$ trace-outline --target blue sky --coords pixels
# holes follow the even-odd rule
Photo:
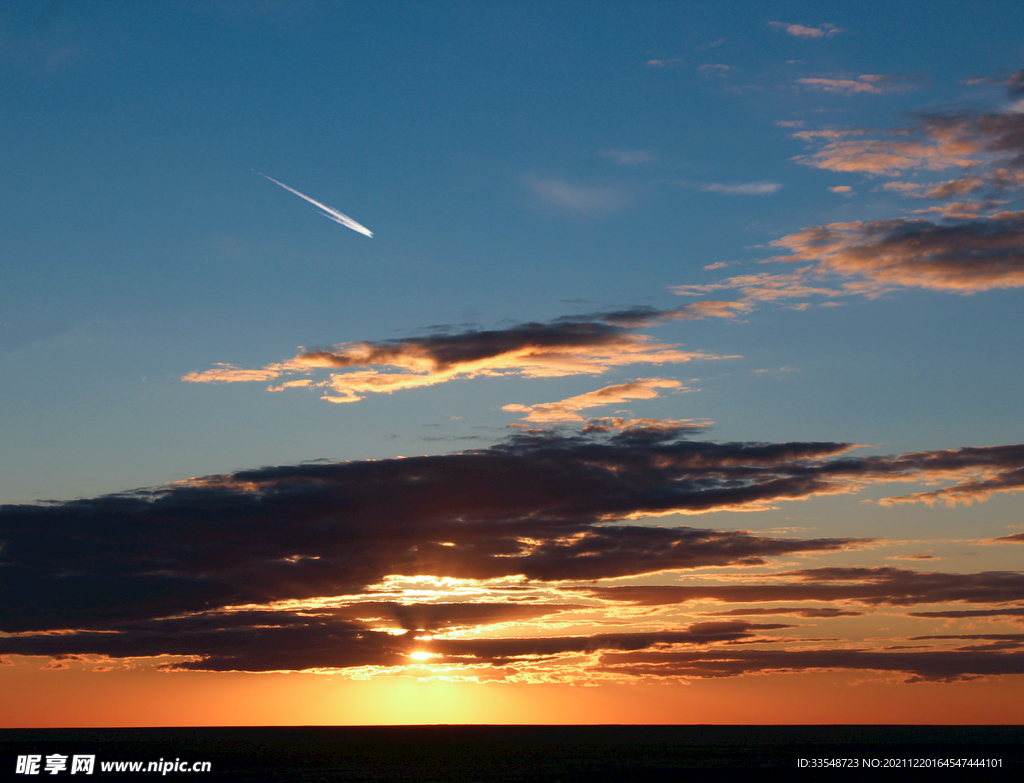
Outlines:
[[[1011,229],[1002,267],[974,278],[973,263],[1021,219],[1020,139],[1011,135],[1021,115],[1024,11],[1018,3],[986,3],[984,14],[963,3],[236,3],[11,3],[0,12],[1,177],[0,364],[4,376],[0,505],[87,498],[261,466],[432,455],[489,447],[532,424],[504,406],[552,403],[649,378],[663,385],[535,426],[549,435],[600,417],[689,421],[705,427],[685,437],[718,442],[831,442],[859,444],[858,457],[1021,443],[1022,248]],[[468,341],[530,325],[596,324],[615,331],[615,345],[694,353],[690,360],[626,361],[618,353],[599,367],[533,370],[511,361],[434,378],[439,366],[356,361],[351,371],[431,378],[387,393],[360,392],[323,365],[281,365],[320,350],[337,366],[370,349],[423,350],[433,335]],[[924,536],[996,539],[1019,523],[1019,494],[996,494],[981,507],[878,506],[861,502],[930,488],[867,484],[858,495],[815,497],[750,514],[689,517],[716,529],[814,528],[813,536]],[[987,548],[984,569],[952,550],[942,567],[960,572],[1013,568],[1017,547]],[[372,240],[322,217],[317,209],[256,172],[342,211],[374,232]],[[908,250],[919,229],[942,243],[938,272]],[[822,254],[806,232],[836,224],[837,255]],[[730,303],[704,318],[682,308],[702,302]],[[226,370],[270,373],[257,383],[214,374]],[[645,314],[636,324],[605,317],[620,310]],[[750,275],[775,275],[777,299]],[[892,265],[877,266],[883,247],[900,246]],[[290,380],[309,384],[269,394],[266,388]],[[1006,132],[986,129],[984,117],[1006,124]]]

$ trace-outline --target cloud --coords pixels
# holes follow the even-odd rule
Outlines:
[[[839,172],[859,172],[884,175],[895,175],[907,169],[922,168],[936,170],[959,166],[969,166],[973,163],[972,159],[943,145],[939,145],[916,141],[882,140],[867,140],[863,141],[840,141],[832,142],[816,153],[795,157],[795,162],[814,167]]]
[[[656,378],[640,378],[629,382],[610,386],[555,402],[531,405],[511,404],[502,407],[503,411],[527,413],[523,420],[533,422],[563,422],[568,421],[581,422],[585,420],[577,412],[590,408],[623,403],[630,400],[641,399],[650,399],[658,397],[661,389],[672,389],[678,391],[688,391],[679,381]]]
[[[889,498],[879,501],[884,505],[924,502],[929,505],[940,502],[951,507],[985,501],[997,492],[1014,492],[1024,490],[1024,465],[1021,461],[1024,453],[1021,447],[1007,446],[982,449],[963,449],[956,451],[940,451],[903,455],[905,459],[936,475],[960,473],[966,469],[974,474],[961,479],[951,486],[932,491]]]
[[[970,200],[959,202],[953,202],[942,205],[932,206],[924,209],[910,210],[910,214],[930,214],[937,213],[941,215],[944,220],[952,221],[957,220],[975,220],[983,217],[981,213],[991,211],[1007,203],[1006,201],[987,201]]]
[[[432,661],[457,665],[535,665],[529,660],[616,650],[646,650],[784,640],[761,632],[789,627],[734,620],[672,628],[560,637],[503,638],[497,625],[547,621],[567,612],[600,611],[605,605],[660,606],[696,601],[756,604],[741,610],[751,616],[785,614],[820,620],[851,616],[851,607],[787,607],[784,602],[842,602],[874,607],[957,602],[988,606],[1018,602],[1024,591],[1024,573],[933,574],[898,568],[813,568],[768,574],[759,583],[582,587],[578,583],[700,568],[767,566],[774,558],[855,549],[869,542],[845,538],[800,539],[686,526],[659,527],[637,519],[722,511],[760,511],[784,501],[855,491],[874,482],[953,482],[960,499],[1020,488],[1010,479],[1024,471],[1024,445],[912,453],[885,457],[853,457],[847,443],[722,443],[691,441],[692,422],[593,419],[577,430],[527,430],[487,448],[450,454],[356,462],[285,465],[191,479],[162,487],[64,502],[0,507],[0,655],[47,655],[65,665],[70,656],[101,655],[116,658],[179,656],[165,665],[176,670],[251,671],[381,668],[394,671],[414,664],[413,653],[430,653]],[[413,599],[389,585],[433,579],[463,583],[464,592],[414,591]],[[494,580],[512,582],[501,601],[479,599]],[[465,632],[484,627],[493,638],[468,638]],[[564,677],[583,677],[578,666]],[[567,591],[582,599],[565,603]]]
[[[914,89],[920,86],[919,80],[898,74],[865,74],[852,79],[802,78],[795,80],[795,83],[811,89],[850,95],[858,93],[876,94],[899,93]]]
[[[505,665],[518,660],[617,650],[634,651],[669,645],[703,645],[757,638],[759,632],[790,627],[785,625],[734,621],[694,623],[685,628],[654,632],[612,633],[562,637],[425,639],[412,634],[398,635],[373,630],[339,618],[333,611],[302,612],[247,611],[119,624],[115,633],[82,632],[72,635],[29,634],[0,641],[12,654],[61,656],[49,665],[54,668],[69,668],[65,660],[83,660],[83,654],[115,657],[184,656],[193,659],[164,665],[168,671],[292,671],[362,667],[401,667],[410,665],[413,652],[428,652],[436,663]]]
[[[923,183],[893,182],[887,183],[882,186],[883,190],[896,191],[911,197],[925,199],[944,199],[961,196],[983,189],[988,184],[985,178],[974,176],[969,176],[940,183]]]
[[[653,59],[646,62],[648,66],[656,68],[663,68],[677,65],[683,62],[683,58],[672,58],[670,59]]]
[[[816,27],[811,27],[799,24],[794,24],[771,21],[768,24],[774,28],[783,30],[788,34],[795,37],[814,38],[830,38],[844,31],[843,29],[827,23]]]
[[[636,586],[575,588],[574,592],[590,597],[642,606],[659,606],[694,602],[755,603],[804,601],[856,603],[865,606],[908,606],[929,603],[950,603],[995,604],[1019,601],[1024,589],[1024,572],[985,572],[973,574],[954,574],[887,567],[839,567],[806,569],[775,574],[773,581],[738,585],[666,586]]]
[[[786,248],[792,255],[773,257],[775,261],[814,262],[813,276],[833,275],[865,281],[861,289],[850,283],[846,290],[876,293],[896,287],[915,287],[968,294],[992,289],[1024,287],[1024,215],[1024,211],[1003,213],[951,225],[938,225],[926,220],[897,219],[877,221],[859,221],[810,227],[772,242],[773,246]]]
[[[643,163],[654,162],[657,158],[651,152],[643,150],[607,150],[600,153],[602,157],[612,160],[622,165],[638,165]]]
[[[792,626],[780,624],[763,624],[735,621],[693,623],[685,629],[643,633],[596,634],[588,636],[505,639],[437,640],[429,646],[454,662],[459,657],[471,656],[476,659],[483,659],[493,663],[503,664],[519,658],[558,655],[568,653],[590,653],[608,650],[642,650],[664,645],[701,645],[736,641],[754,637],[761,631],[787,628]]]
[[[791,134],[793,138],[797,138],[806,141],[812,141],[818,139],[829,139],[833,140],[853,136],[862,135],[868,132],[863,129],[825,129],[819,130],[798,131]]]
[[[1007,95],[1011,99],[1024,95],[1024,70],[1018,70],[1005,77],[996,77],[986,76],[974,77],[961,80],[957,83],[971,86],[980,84],[1005,86]]]
[[[701,183],[692,185],[698,190],[705,192],[710,192],[731,195],[761,196],[774,194],[783,187],[780,183],[761,181],[728,185],[719,183]]]
[[[772,673],[794,673],[812,671],[861,670],[902,673],[907,675],[905,682],[947,682],[989,676],[1024,673],[1024,654],[990,650],[954,650],[882,651],[859,649],[782,650],[743,650],[716,648],[708,651],[682,652],[654,651],[607,653],[602,656],[603,671],[636,677],[713,678]]]
[[[710,284],[673,286],[677,294],[692,296],[715,291],[740,291],[738,302],[753,310],[757,302],[817,297],[876,296],[900,288],[921,288],[969,294],[1000,288],[1016,288],[1024,285],[1024,210],[1008,207],[1024,197],[1024,114],[964,111],[952,113],[921,113],[908,128],[891,131],[886,139],[846,138],[870,133],[865,129],[828,129],[799,131],[792,135],[811,144],[825,142],[818,151],[794,158],[796,162],[833,171],[894,176],[913,169],[936,170],[958,167],[964,170],[960,176],[938,182],[893,181],[880,186],[882,190],[947,203],[910,211],[912,215],[941,215],[943,224],[920,218],[844,222],[809,227],[772,241],[770,246],[787,249],[791,255],[769,257],[765,262],[791,262],[805,265],[795,271],[781,274],[762,273],[735,276]],[[855,195],[849,185],[830,186],[832,192]],[[790,307],[807,308],[811,302],[801,302]],[[963,198],[977,192],[982,198]]]
[[[735,67],[723,64],[706,64],[698,67],[697,70],[704,76],[713,76],[725,77],[731,72],[736,71]]]
[[[547,179],[528,176],[523,178],[525,185],[545,204],[562,211],[580,214],[606,214],[616,211],[632,202],[632,194],[619,188],[606,186],[578,185],[555,179]]]
[[[920,114],[909,127],[892,131],[887,135],[899,137],[850,141],[833,141],[815,153],[794,158],[794,162],[829,170],[894,176],[904,171],[915,169],[939,170],[956,167],[969,168],[976,177],[982,171],[992,177],[993,186],[1002,186],[995,179],[995,170],[1002,168],[1013,173],[1024,165],[1024,114],[1009,112],[992,113],[961,111],[962,112]],[[825,132],[801,132],[800,138],[811,140],[816,136],[829,139]]]
[[[671,291],[688,297],[719,291],[738,291],[742,295],[738,303],[752,310],[756,303],[814,297],[875,296],[901,288],[918,288],[967,294],[996,289],[1024,287],[1024,211],[1005,211],[987,215],[980,214],[1000,202],[957,202],[919,212],[940,212],[949,222],[944,225],[921,219],[900,218],[876,221],[856,221],[809,227],[771,242],[771,246],[788,250],[790,254],[771,257],[767,261],[796,263],[805,265],[790,273],[757,273],[733,276],[715,283],[672,286]]]
[[[1009,97],[1014,98],[1024,96],[1024,68],[1013,73],[1006,79],[1005,83],[1007,87],[1007,93]]]
[[[411,604],[368,602],[327,608],[305,607],[301,610],[246,609],[112,623],[101,632],[81,631],[74,634],[22,634],[0,644],[12,654],[59,656],[63,660],[84,655],[100,655],[115,658],[171,656],[185,656],[195,660],[164,665],[169,670],[236,671],[278,671],[375,666],[404,666],[410,664],[410,653],[425,646],[420,636],[446,630],[533,619],[581,607],[576,605],[456,604]],[[388,620],[378,628],[352,618],[380,616]],[[409,633],[397,634],[390,630],[399,627]]]
[[[955,610],[920,612],[909,612],[908,616],[937,619],[964,619],[1010,617],[1024,617],[1024,607],[1007,607],[1007,608],[984,610]]]
[[[806,618],[826,618],[863,616],[864,612],[829,608],[783,607],[776,608],[758,608],[736,609],[717,612],[702,612],[701,615],[710,616],[772,616],[776,615],[795,616]]]
[[[271,392],[293,387],[327,389],[324,399],[333,402],[356,402],[368,393],[391,393],[399,390],[430,386],[455,380],[487,376],[555,377],[579,374],[600,374],[612,368],[640,363],[661,364],[721,358],[703,351],[682,351],[679,345],[661,343],[647,336],[631,333],[635,329],[675,320],[696,320],[709,317],[734,318],[750,308],[742,302],[704,301],[666,310],[640,308],[560,318],[548,323],[528,323],[497,330],[474,330],[451,334],[436,334],[378,342],[346,342],[326,350],[301,350],[294,358],[256,370],[241,369],[225,363],[207,371],[187,373],[181,380],[196,383],[267,381],[290,375],[340,369],[324,381],[294,380],[270,387]],[[385,372],[371,367],[389,368]]]
[[[522,575],[537,580],[596,579],[677,568],[765,562],[765,558],[798,551],[826,551],[848,545],[844,539],[794,540],[688,528],[657,528],[624,523],[635,516],[763,507],[772,500],[793,499],[842,489],[817,477],[809,462],[850,448],[844,444],[710,444],[677,440],[691,425],[651,425],[611,431],[599,426],[578,435],[524,432],[497,446],[473,452],[380,461],[291,465],[190,480],[160,488],[39,506],[8,506],[0,509],[0,534],[4,563],[0,576],[5,596],[0,630],[21,631],[102,626],[111,622],[163,617],[233,605],[350,594],[393,574],[485,579]]]
[[[796,272],[784,274],[758,273],[734,276],[717,283],[673,286],[669,289],[680,295],[693,296],[718,290],[739,290],[743,295],[742,301],[752,310],[754,302],[777,301],[785,299],[819,295],[829,297],[843,296],[843,291],[821,286],[809,285],[808,269],[801,269]]]
[[[1024,446],[926,452],[889,457],[837,458],[852,447],[839,443],[721,444],[679,440],[693,425],[654,423],[619,429],[599,423],[576,434],[542,430],[520,433],[489,449],[445,455],[364,462],[289,465],[195,479],[160,488],[38,506],[8,506],[0,508],[0,536],[5,564],[0,573],[6,598],[0,630],[18,631],[100,626],[111,621],[161,617],[231,605],[349,594],[394,573],[483,580],[516,576],[545,581],[588,580],[712,565],[755,565],[785,553],[835,550],[853,542],[843,539],[777,539],[736,532],[630,525],[625,521],[642,516],[769,508],[773,502],[854,491],[875,482],[948,480],[983,469],[991,475],[989,492],[1018,488],[998,477],[1022,471]]]
[[[992,542],[1004,543],[1024,543],[1024,533],[1017,534],[1013,534],[1008,536],[991,539]]]

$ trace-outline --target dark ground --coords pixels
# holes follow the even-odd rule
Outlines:
[[[357,781],[418,783],[422,781],[576,783],[689,781],[862,780],[1024,780],[1024,726],[488,726],[175,728],[0,730],[0,780],[103,780],[288,781]],[[15,774],[18,755],[96,754],[96,772],[90,777],[63,772],[33,776]],[[101,773],[102,761],[150,761],[179,759],[212,762],[212,773]],[[1002,768],[919,766],[935,759],[1001,759]],[[814,759],[853,759],[854,769],[814,768]],[[894,760],[917,767],[886,768]]]

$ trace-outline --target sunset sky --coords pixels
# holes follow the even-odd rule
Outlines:
[[[1022,723],[1024,712],[1024,6],[1018,2],[857,3],[707,2],[13,2],[0,9],[0,215],[0,400],[0,727],[455,723]]]

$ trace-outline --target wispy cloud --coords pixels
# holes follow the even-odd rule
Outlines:
[[[698,72],[705,76],[715,76],[724,77],[737,69],[735,67],[723,64],[706,64],[698,67]]]
[[[910,197],[949,202],[910,211],[912,215],[940,215],[945,223],[901,217],[888,220],[854,221],[809,227],[772,241],[769,245],[789,251],[789,255],[772,256],[762,262],[793,262],[804,265],[792,272],[742,274],[709,284],[673,286],[672,291],[687,296],[737,290],[739,302],[752,310],[757,303],[819,297],[829,300],[847,296],[875,296],[901,288],[922,288],[968,294],[994,289],[1024,287],[1024,209],[1012,209],[1014,202],[1024,199],[1024,115],[1004,113],[965,112],[919,115],[912,127],[890,131],[887,138],[856,138],[874,133],[867,129],[800,130],[791,135],[809,143],[826,143],[816,152],[794,158],[794,162],[834,171],[893,176],[915,170],[963,169],[962,176],[938,182],[893,181],[878,188]],[[856,196],[851,185],[830,186],[832,192],[847,196]],[[707,189],[731,192],[732,186],[704,185]],[[795,305],[799,310],[811,306],[808,301]],[[963,196],[977,193],[983,197],[970,199]]]
[[[919,212],[939,212],[949,223],[940,225],[929,220],[900,218],[876,221],[856,221],[809,227],[770,242],[770,246],[786,249],[791,254],[771,257],[765,261],[805,264],[789,273],[764,272],[736,275],[714,283],[671,286],[673,292],[687,297],[733,290],[741,294],[737,303],[752,311],[758,303],[797,299],[826,298],[825,304],[835,304],[834,299],[849,296],[875,297],[900,288],[921,288],[969,295],[987,290],[1024,287],[1024,211],[1005,211],[982,216],[981,212],[1000,202],[955,202]],[[799,304],[799,310],[809,306],[807,302]]]
[[[796,84],[809,88],[823,91],[850,95],[859,93],[876,94],[898,93],[918,88],[921,80],[907,76],[892,74],[865,74],[853,79],[805,78],[795,80]]]
[[[324,400],[341,403],[356,402],[368,393],[385,393],[484,376],[555,377],[582,374],[602,374],[610,369],[634,364],[665,364],[722,358],[699,350],[686,351],[676,344],[667,344],[633,332],[639,328],[677,320],[697,320],[710,317],[733,318],[749,309],[749,305],[739,302],[703,301],[668,310],[639,308],[558,319],[549,323],[529,323],[498,330],[475,330],[452,334],[444,333],[379,342],[351,342],[320,350],[301,350],[294,358],[251,371],[223,363],[210,370],[188,373],[181,380],[198,383],[262,382],[297,374],[308,375],[319,370],[345,369],[324,380],[301,379],[288,381],[268,389],[273,392],[296,387],[327,389]]]
[[[707,678],[732,677],[756,673],[858,670],[903,673],[905,682],[947,682],[972,679],[982,676],[1017,674],[1024,673],[1024,653],[999,650],[930,650],[888,651],[867,649],[769,650],[741,650],[728,648],[702,652],[682,651],[678,652],[656,651],[610,653],[601,656],[605,671],[627,677],[658,677]]]
[[[890,140],[865,140],[861,141],[837,141],[829,144],[816,153],[795,157],[794,161],[808,166],[840,172],[861,172],[870,174],[895,175],[907,169],[921,168],[939,170],[959,166],[970,166],[974,161],[958,149],[943,145],[914,141]]]
[[[543,203],[562,211],[580,214],[600,214],[613,212],[629,204],[633,199],[632,193],[619,187],[596,185],[579,185],[556,179],[550,179],[527,176],[522,179],[528,189]]]
[[[372,238],[373,233],[368,229],[339,211],[316,200],[260,172],[255,172],[301,198],[323,210],[322,215],[332,220],[351,229]]]
[[[555,402],[530,405],[514,404],[505,405],[502,409],[509,412],[526,413],[524,421],[543,423],[553,422],[584,421],[579,411],[596,407],[623,403],[632,400],[652,399],[658,397],[661,389],[671,389],[675,391],[688,391],[680,381],[656,378],[640,378],[626,383],[613,385]]]
[[[792,255],[774,257],[775,261],[816,262],[814,268],[805,270],[819,276],[832,274],[864,281],[864,285],[846,284],[847,292],[874,294],[897,287],[917,287],[968,294],[992,289],[1024,287],[1024,215],[1023,211],[1000,213],[987,218],[950,225],[938,225],[926,220],[897,219],[877,221],[858,221],[810,227],[772,242],[774,246],[788,249]]]
[[[844,31],[833,24],[826,23],[816,27],[812,27],[800,24],[785,23],[774,21],[767,23],[773,27],[784,31],[789,35],[796,37],[811,38],[830,38]]]
[[[728,195],[762,196],[774,194],[784,186],[779,183],[764,181],[732,184],[712,183],[694,183],[689,186],[704,192],[718,193]]]
[[[705,44],[697,47],[697,51],[705,51],[714,48],[723,44],[726,42],[726,38],[720,38]]]
[[[959,113],[922,115],[911,127],[891,131],[887,139],[841,140],[840,135],[864,135],[867,131],[860,129],[845,131],[803,131],[793,135],[806,141],[818,138],[833,140],[817,152],[793,158],[798,163],[828,170],[893,176],[912,169],[938,170],[957,167],[971,170],[975,177],[982,170],[994,179],[997,171],[1016,172],[1024,160],[1024,115],[1015,112],[981,113],[965,111]]]
[[[939,183],[924,183],[892,182],[884,184],[881,189],[895,191],[915,198],[930,199],[943,199],[960,196],[980,190],[986,187],[988,183],[985,178],[974,176],[968,176],[963,178],[951,180]]]
[[[825,139],[834,140],[850,136],[863,135],[869,132],[863,129],[824,129],[822,130],[817,130],[799,131],[792,134],[792,138],[797,138],[806,141],[811,141],[819,139]]]
[[[973,574],[958,574],[917,571],[883,565],[879,567],[830,567],[781,572],[757,583],[692,586],[667,585],[581,588],[575,592],[607,600],[629,602],[637,605],[652,606],[712,600],[725,603],[756,603],[781,601],[846,602],[864,606],[911,606],[926,603],[979,603],[998,604],[1018,600],[1024,584],[1024,574],[1017,572],[985,572]]]
[[[681,64],[684,61],[683,58],[671,58],[667,59],[654,59],[647,61],[647,65],[654,68],[662,68],[674,66]]]
[[[605,150],[600,153],[602,157],[612,160],[622,165],[637,165],[654,161],[658,158],[650,152],[645,150]]]

